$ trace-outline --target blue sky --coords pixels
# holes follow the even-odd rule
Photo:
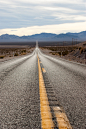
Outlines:
[[[57,33],[55,34],[70,32],[78,32],[86,30],[86,0],[0,0],[0,35],[5,33],[19,35],[19,36],[26,35],[31,35],[37,33],[45,32],[50,33]]]

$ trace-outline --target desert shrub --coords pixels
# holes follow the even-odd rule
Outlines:
[[[57,51],[57,48],[55,47],[50,47],[49,49],[53,51]]]
[[[79,51],[81,48],[82,47],[79,47]]]
[[[51,53],[53,55],[58,55],[58,53],[56,52],[48,52]]]
[[[0,58],[1,59],[2,59],[6,56],[1,55]]]
[[[23,51],[22,49],[22,53],[27,51],[25,50],[25,48]]]
[[[63,51],[62,54],[64,56],[68,54],[68,53],[67,49],[66,51]]]
[[[83,53],[83,49],[80,49],[80,54]]]
[[[14,56],[18,56],[18,53],[15,53]]]
[[[82,51],[86,52],[86,48]]]
[[[20,54],[25,53],[26,53],[26,52],[25,48],[24,50],[22,50],[21,49]]]
[[[55,55],[55,53],[52,53],[52,55]]]
[[[71,53],[73,50],[70,50]]]
[[[26,53],[24,52],[20,55],[26,55]]]
[[[59,52],[58,53],[61,57],[61,52]]]

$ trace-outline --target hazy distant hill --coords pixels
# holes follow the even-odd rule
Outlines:
[[[14,35],[5,34],[0,36],[0,42],[5,42],[3,41],[7,42],[5,41],[9,42],[12,41],[10,42],[15,41],[37,41],[35,40],[42,41],[72,41],[72,38],[75,39],[83,41],[86,41],[86,31],[83,31],[79,33],[69,33],[71,32],[64,34],[63,33],[61,34],[56,35],[58,34],[46,33],[37,34],[29,36],[21,36],[21,37]]]

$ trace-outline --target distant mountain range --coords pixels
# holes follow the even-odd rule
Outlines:
[[[46,33],[37,34],[29,36],[21,36],[21,37],[14,35],[4,34],[0,36],[0,42],[10,42],[14,41],[12,42],[17,41],[37,41],[35,40],[42,41],[72,41],[72,38],[76,40],[76,39],[82,41],[86,41],[86,31],[83,31],[79,33],[69,33],[71,32],[64,34],[63,33],[61,34],[56,35],[58,34]]]

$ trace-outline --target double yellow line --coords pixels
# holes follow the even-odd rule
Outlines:
[[[54,127],[53,121],[52,120],[52,116],[50,110],[49,104],[46,91],[43,78],[41,69],[39,59],[38,57],[38,63],[39,77],[39,85],[40,99],[40,104],[41,118],[42,119],[41,123],[42,129],[53,129]]]
[[[52,115],[50,109],[47,95],[45,86],[43,78],[42,71],[43,69],[43,72],[46,72],[43,67],[41,71],[41,68],[40,63],[38,55],[37,56],[38,60],[38,64],[39,78],[39,86],[40,100],[40,105],[41,119],[41,125],[42,129],[54,129],[55,128],[54,124],[52,120]],[[60,107],[53,107],[53,108],[55,115],[58,125],[59,129],[72,129],[72,128],[67,118],[65,113],[64,113]]]

